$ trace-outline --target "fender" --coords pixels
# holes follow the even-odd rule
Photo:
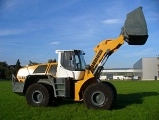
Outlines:
[[[55,78],[49,75],[31,75],[27,76],[27,77],[24,83],[23,93],[25,94],[29,86],[35,83],[42,83],[48,85],[50,85],[52,88],[54,92],[54,95],[56,95],[55,91],[54,82],[53,81]]]

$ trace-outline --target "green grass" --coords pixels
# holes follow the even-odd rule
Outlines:
[[[118,95],[117,100],[114,104],[112,110],[97,110],[87,109],[83,103],[79,103],[70,101],[65,101],[60,105],[56,107],[46,107],[41,108],[35,107],[31,107],[26,104],[26,101],[24,96],[20,96],[12,92],[11,81],[0,81],[0,120],[29,120],[27,119],[34,120],[88,120],[158,120],[159,118],[159,81],[125,81],[114,81],[112,82],[115,86],[118,92]]]

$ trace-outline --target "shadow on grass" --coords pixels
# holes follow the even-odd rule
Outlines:
[[[83,101],[75,101],[72,99],[66,98],[68,99],[58,99],[53,102],[50,106],[51,107],[56,107],[64,105],[72,104],[83,103]]]
[[[113,104],[112,109],[113,110],[123,109],[124,108],[133,104],[142,104],[144,100],[144,99],[142,98],[151,96],[155,96],[159,95],[159,93],[155,92],[138,92],[140,93],[125,94],[118,94],[116,102]]]
[[[154,96],[158,96],[159,94],[159,93],[155,92],[139,92],[139,93],[123,94],[119,94],[118,93],[117,98],[115,102],[112,106],[111,110],[116,110],[126,108],[128,106],[135,104],[142,104],[144,100],[144,97]],[[77,102],[76,102],[71,99],[59,99],[54,103],[49,106],[52,107],[56,107],[64,105],[74,104],[74,105],[79,103],[83,104],[83,101]]]

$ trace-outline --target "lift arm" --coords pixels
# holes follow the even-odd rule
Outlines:
[[[120,46],[124,44],[124,37],[125,36],[121,35],[119,37],[113,40],[104,40],[99,43],[94,49],[95,54],[93,59],[90,65],[90,69],[95,76],[99,71],[100,73],[100,68],[101,70],[104,65],[108,57],[113,53],[117,51],[120,47]]]
[[[91,64],[90,62],[89,68],[85,68],[88,70],[85,70],[85,75],[83,80],[76,81],[75,88],[75,100],[80,100],[83,96],[83,91],[85,90],[86,86],[90,85],[90,80],[91,82],[92,83],[98,81],[100,81],[99,78],[101,70],[102,70],[105,63],[110,55],[118,50],[120,46],[124,44],[124,41],[128,43],[130,45],[144,45],[146,42],[148,37],[148,33],[145,19],[142,11],[142,7],[140,7],[127,14],[127,18],[123,27],[122,26],[121,34],[115,39],[108,40],[104,40],[97,45],[94,49],[95,54],[93,58]]]
[[[94,49],[95,53],[95,55],[90,65],[90,69],[96,78],[99,78],[100,73],[103,68],[104,65],[110,55],[119,49],[120,46],[124,44],[124,40],[125,41],[130,45],[144,45],[146,42],[148,37],[148,33],[146,21],[144,15],[142,11],[142,7],[138,7],[138,8],[127,14],[127,17],[123,27],[122,28],[121,33],[119,37],[113,40],[104,40],[97,45]]]

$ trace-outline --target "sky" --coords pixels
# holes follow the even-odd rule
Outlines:
[[[85,51],[85,60],[87,64],[90,64],[94,56],[94,52],[93,49],[100,41],[108,39],[114,39],[118,37],[124,24],[127,14],[142,5],[145,18],[147,23],[148,33],[149,37],[145,45],[141,46],[129,46],[126,42],[114,53],[110,56],[104,68],[132,68],[135,62],[136,62],[143,57],[157,57],[159,54],[159,6],[159,0],[91,0],[0,0],[0,61],[6,61],[9,65],[16,64],[17,60],[20,60],[21,65],[27,65],[30,59],[33,62],[44,63],[51,59],[57,59],[57,55],[54,50],[66,50],[79,49]]]

